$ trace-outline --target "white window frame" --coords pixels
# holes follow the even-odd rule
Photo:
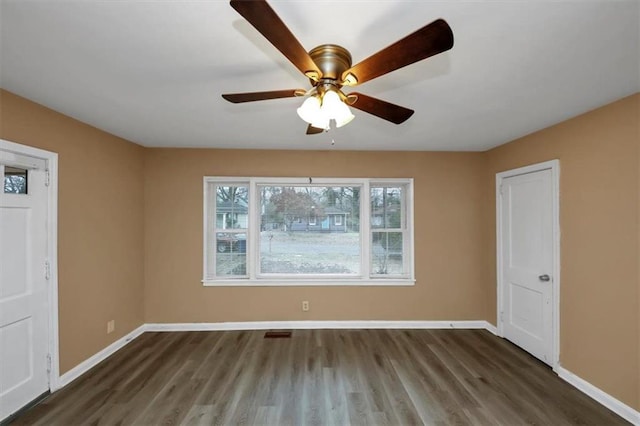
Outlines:
[[[351,178],[231,177],[204,176],[203,181],[203,275],[202,282],[204,286],[411,286],[415,284],[414,257],[413,178]],[[361,257],[360,274],[356,275],[338,274],[334,275],[324,274],[261,274],[257,267],[260,263],[259,255],[261,211],[258,186],[360,186],[360,243]],[[246,255],[247,275],[233,277],[209,275],[208,261],[216,262],[214,257],[209,258],[210,239],[215,237],[215,226],[209,229],[209,217],[215,218],[215,202],[211,203],[210,187],[215,189],[215,185],[231,186],[245,186],[249,188],[248,224],[246,246]],[[403,206],[406,229],[403,240],[403,257],[405,274],[401,276],[378,275],[371,273],[371,248],[372,230],[370,226],[370,186],[405,186],[405,193]]]
[[[413,221],[410,215],[408,205],[408,200],[413,199],[412,194],[412,185],[402,184],[391,181],[382,181],[376,180],[371,186],[378,188],[382,187],[384,188],[405,186],[405,190],[402,191],[401,217],[401,223],[399,228],[385,228],[387,227],[377,228],[369,227],[369,240],[373,245],[373,233],[402,233],[403,270],[413,270]],[[370,262],[370,276],[375,278],[382,277],[397,277],[401,279],[403,276],[388,274],[377,274],[372,271],[373,267],[373,258],[371,255]],[[411,252],[411,257],[405,254]],[[411,205],[411,215],[413,210]],[[370,199],[367,201],[370,203]]]

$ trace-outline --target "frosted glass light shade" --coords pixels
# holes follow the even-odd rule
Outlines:
[[[351,112],[349,108],[346,104],[342,103],[341,102],[342,106],[341,111],[334,118],[336,123],[336,127],[339,128],[347,124],[352,121],[355,117]]]
[[[321,104],[319,98],[315,96],[312,96],[307,99],[304,102],[297,110],[298,115],[306,122],[313,125],[313,123],[316,118],[320,113]]]
[[[324,114],[320,113],[312,123],[311,122],[312,127],[328,130],[330,126],[330,119],[326,116]]]
[[[324,95],[322,99],[322,104],[321,108],[326,114],[332,118],[339,112],[340,106],[342,103],[340,99],[338,94],[332,90],[328,90]]]
[[[334,119],[338,128],[350,122],[354,117],[349,108],[339,97],[339,95],[335,92],[330,90],[325,93],[322,103],[321,109],[330,119]]]

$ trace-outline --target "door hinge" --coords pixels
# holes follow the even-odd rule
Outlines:
[[[503,184],[500,184],[499,189],[500,196],[501,195],[503,195]]]
[[[45,274],[45,279],[48,280],[50,279],[50,263],[47,259],[47,261],[45,261],[45,268],[44,270]]]
[[[46,358],[47,368],[47,372],[50,373],[52,369],[52,359],[51,354],[47,354]]]
[[[504,313],[502,310],[500,313],[500,322],[503,322],[504,320]]]
[[[49,169],[45,169],[45,186],[47,186],[47,188],[50,184],[50,173]]]

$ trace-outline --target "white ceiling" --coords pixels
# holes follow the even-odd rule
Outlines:
[[[221,93],[309,88],[309,81],[227,3],[220,0],[0,0],[0,87],[109,132],[148,147],[200,147],[282,149],[431,150],[482,151],[562,121],[631,94],[640,91],[640,0],[560,1],[339,1],[317,0],[268,2],[307,50],[328,42],[348,47],[356,63],[437,18],[444,18],[454,30],[455,45],[451,50],[351,89],[416,110],[405,124],[395,125],[354,109],[356,119],[348,125],[321,135],[305,136],[306,124],[295,113],[302,100],[295,98],[232,105],[221,98]]]

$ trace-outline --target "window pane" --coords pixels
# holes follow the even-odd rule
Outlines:
[[[248,226],[248,188],[245,186],[216,186],[216,229],[246,229]]]
[[[215,251],[215,275],[221,277],[247,276],[247,259],[246,257],[248,218],[249,211],[248,206],[248,186],[228,185],[216,185],[215,215],[215,240],[212,245]]]
[[[402,211],[403,187],[371,187],[371,228],[399,229],[402,228]]]
[[[13,167],[6,166],[4,176],[4,193],[21,194],[27,194],[28,173],[26,169],[22,169]]]
[[[358,187],[299,186],[295,187],[271,186],[259,186],[261,204],[260,273],[297,274],[360,274],[360,240],[359,217],[360,193]]]
[[[403,236],[401,232],[376,232],[375,230],[372,234],[372,274],[381,275],[401,275],[404,273],[403,262]]]
[[[216,233],[216,243],[215,248],[216,252],[216,275],[221,276],[242,276],[247,275],[246,266],[246,233]]]

